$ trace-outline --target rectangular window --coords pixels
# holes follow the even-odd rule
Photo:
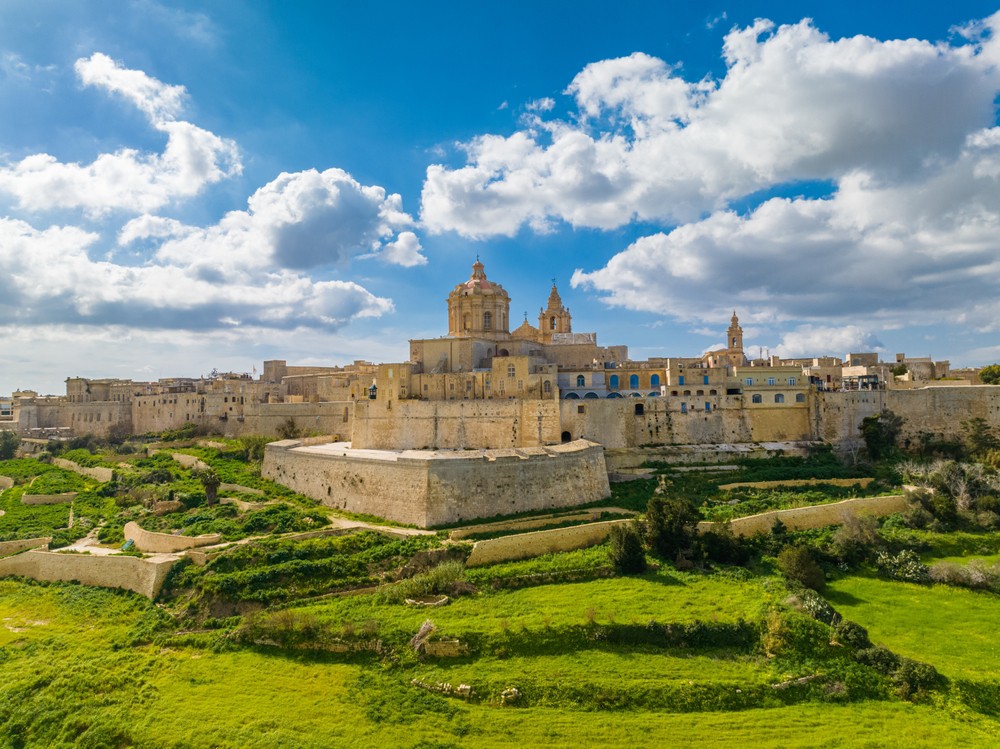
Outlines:
[[[711,410],[711,403],[706,401],[705,406],[705,412],[710,414]]]
[[[704,375],[703,378],[703,384],[709,384],[709,377],[708,375]]]
[[[795,377],[791,377],[789,378],[788,379],[788,385],[792,386],[796,385],[796,379]]]
[[[680,406],[680,410],[682,414],[686,414],[687,412],[687,404],[685,403],[681,403]]]
[[[680,385],[684,385],[685,383],[685,377],[681,374],[678,379],[678,384]]]
[[[748,386],[752,386],[753,384],[753,378],[745,378],[744,383]]]
[[[580,414],[584,414],[585,412],[585,406],[581,405],[578,405],[577,409],[577,413]]]
[[[767,385],[772,386],[776,384],[776,379],[773,377],[769,377],[767,380]]]

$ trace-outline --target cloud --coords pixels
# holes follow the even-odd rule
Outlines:
[[[422,194],[421,219],[431,232],[455,231],[467,237],[512,236],[524,226],[544,230],[561,221],[576,227],[610,229],[638,220],[671,225],[694,220],[727,207],[732,201],[778,185],[809,180],[837,181],[859,170],[882,182],[918,180],[958,155],[970,133],[994,124],[994,100],[1000,87],[1000,45],[993,31],[1000,23],[1000,13],[976,27],[978,37],[953,46],[914,39],[882,41],[862,36],[832,40],[807,21],[775,29],[768,20],[728,32],[722,47],[728,70],[722,79],[688,82],[662,60],[640,53],[588,65],[567,86],[578,113],[567,121],[530,118],[527,127],[508,136],[482,135],[464,144],[466,165],[453,169],[437,163],[428,168]]]
[[[99,326],[123,323],[134,329],[208,330],[232,325],[285,330],[306,326],[333,330],[356,318],[382,315],[394,309],[390,300],[375,296],[355,282],[334,280],[315,280],[287,269],[263,267],[250,261],[242,269],[237,261],[217,270],[203,264],[170,262],[161,259],[138,267],[91,260],[87,251],[100,237],[74,227],[51,227],[40,231],[20,219],[0,218],[0,263],[5,269],[5,293],[0,300],[2,318],[27,326],[70,324]],[[148,226],[161,229],[169,225],[150,222]]]
[[[345,267],[353,258],[380,257],[383,261],[408,267],[426,262],[415,234],[406,230],[414,224],[413,218],[403,211],[399,194],[387,194],[382,187],[361,185],[343,170],[333,168],[322,172],[314,170],[282,174],[256,191],[248,200],[248,210],[228,212],[217,224],[204,228],[190,227],[179,222],[148,215],[131,220],[118,235],[121,246],[153,238],[158,262],[192,268],[197,273],[237,274],[272,269],[303,271],[323,267]]]
[[[829,320],[878,321],[879,325],[959,323],[995,330],[998,308],[994,292],[1000,282],[1000,169],[1000,128],[991,128],[972,134],[956,160],[922,182],[887,185],[861,171],[845,176],[831,198],[769,199],[744,216],[731,211],[719,211],[703,220],[639,239],[595,272],[575,271],[572,284],[602,291],[610,304],[664,313],[683,319],[706,320],[733,306],[746,311],[750,321]]]
[[[123,148],[116,152],[101,154],[90,164],[64,163],[49,154],[33,154],[16,163],[0,167],[0,191],[14,196],[20,209],[35,212],[59,209],[81,209],[91,216],[101,216],[113,210],[148,212],[197,194],[206,186],[240,173],[242,167],[236,143],[179,119],[186,93],[184,87],[164,84],[140,71],[125,68],[101,52],[78,60],[73,68],[82,83],[120,96],[145,114],[154,129],[166,135],[167,141],[162,153],[143,153],[135,149]]]
[[[852,325],[835,327],[806,325],[785,333],[777,346],[770,347],[770,352],[784,358],[796,358],[822,356],[833,354],[842,355],[849,353],[871,352],[884,349],[883,345],[873,333],[861,327]]]

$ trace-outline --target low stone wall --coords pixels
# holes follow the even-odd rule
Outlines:
[[[664,463],[672,465],[680,465],[703,462],[724,464],[730,463],[735,459],[765,459],[778,454],[785,456],[806,456],[810,447],[818,443],[802,442],[765,442],[761,443],[734,443],[675,445],[605,449],[605,455],[609,472],[624,472],[631,468],[640,468],[646,463]]]
[[[188,469],[202,471],[207,470],[211,467],[195,456],[179,453],[171,453],[172,459],[179,464]]]
[[[470,567],[539,556],[549,553],[571,550],[596,545],[603,542],[608,536],[614,525],[631,522],[631,520],[623,519],[588,524],[564,528],[533,532],[474,542],[472,551],[465,564]]]
[[[52,458],[52,464],[56,466],[94,479],[100,482],[104,483],[112,481],[114,477],[114,473],[113,469],[105,467],[86,467],[69,460],[61,458]]]
[[[24,539],[0,542],[0,557],[3,557],[18,553],[27,549],[33,549],[46,546],[51,541],[51,537],[38,537],[40,538]]]
[[[840,479],[808,479],[750,482],[740,482],[721,485],[717,488],[723,491],[738,488],[760,488],[764,489],[782,487],[797,487],[823,485],[828,485],[844,487],[857,486],[864,488],[868,487],[875,479],[871,477]]]
[[[62,553],[36,550],[30,550],[17,555],[0,559],[0,576],[17,576],[46,581],[77,581],[85,585],[123,589],[133,591],[154,600],[157,596],[170,569],[176,562],[176,558],[144,559],[132,556],[106,556]]]
[[[833,503],[773,511],[735,519],[730,522],[730,527],[735,536],[750,536],[760,532],[769,533],[778,518],[789,530],[796,530],[825,527],[831,525],[841,524],[848,515],[870,515],[879,517],[906,510],[909,503],[904,495],[889,495],[885,496],[851,499]],[[700,532],[713,529],[717,524],[710,522],[702,522],[697,526]]]
[[[21,500],[22,504],[27,505],[42,505],[71,503],[77,496],[78,492],[68,492],[57,494],[38,494],[30,495],[26,494],[22,495]]]
[[[239,492],[256,496],[266,496],[265,492],[261,490],[243,486],[242,485],[226,483],[221,483],[218,488],[219,491]]]
[[[154,553],[174,553],[193,548],[221,543],[223,539],[222,534],[205,534],[197,536],[187,536],[150,532],[143,529],[135,522],[129,522],[124,526],[123,533],[126,539],[133,541],[137,549],[143,552]]]
[[[0,476],[0,489],[6,489],[14,487],[14,481],[11,477],[5,476]]]
[[[519,520],[502,521],[494,523],[487,523],[453,530],[449,534],[450,540],[460,540],[473,535],[506,531],[530,530],[544,526],[570,522],[585,521],[598,521],[602,514],[609,513],[635,515],[634,511],[611,507],[600,507],[584,511],[559,515],[555,514]]]
[[[572,550],[602,543],[608,536],[613,525],[632,522],[628,518],[552,530],[532,532],[476,542],[466,564],[470,567],[534,557],[549,553]],[[780,510],[734,519],[729,526],[736,536],[749,536],[759,532],[769,533],[775,521],[779,518],[791,531],[840,524],[847,515],[862,515],[883,516],[902,511],[909,506],[904,494],[877,497],[852,499],[828,504]],[[702,522],[698,524],[698,532],[713,530],[724,524]]]

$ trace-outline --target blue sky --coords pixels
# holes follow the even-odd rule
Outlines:
[[[997,3],[681,3],[647,2],[254,3],[62,2],[34,0],[0,4],[0,263],[6,279],[0,301],[0,394],[26,387],[59,394],[65,376],[154,378],[222,370],[248,371],[270,357],[311,364],[405,359],[407,339],[445,334],[445,297],[479,255],[512,296],[512,320],[535,319],[554,276],[579,332],[596,330],[602,344],[628,343],[634,358],[695,355],[720,344],[733,307],[741,315],[748,349],[796,357],[876,350],[978,365],[1000,360],[1000,135],[995,108],[1000,87],[1000,18]]]

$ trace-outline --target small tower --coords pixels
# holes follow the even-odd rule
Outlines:
[[[726,353],[730,366],[738,367],[747,365],[743,347],[743,331],[740,325],[735,310],[734,310],[727,333],[727,349]]]
[[[449,337],[472,337],[498,340],[509,338],[509,296],[500,284],[491,282],[487,279],[483,265],[478,258],[472,267],[472,273],[469,280],[456,286],[448,296],[449,324]]]
[[[553,278],[552,288],[547,303],[547,308],[540,309],[539,320],[540,342],[551,343],[553,334],[572,333],[571,316],[569,308],[564,307]]]

